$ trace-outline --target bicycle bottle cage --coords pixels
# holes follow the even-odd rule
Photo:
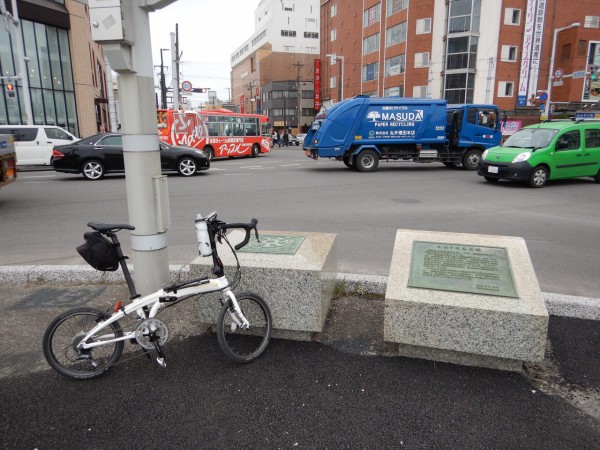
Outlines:
[[[110,241],[98,232],[86,232],[84,235],[85,243],[76,248],[77,251],[86,261],[89,264],[97,270],[104,271],[116,271],[119,267],[119,257],[116,249]]]

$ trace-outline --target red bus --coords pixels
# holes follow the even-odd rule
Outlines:
[[[178,145],[196,148],[204,150],[210,158],[248,156],[256,157],[261,153],[270,152],[272,145],[270,134],[270,129],[267,116],[254,114],[241,114],[232,112],[226,109],[191,111],[158,109],[157,114],[159,139],[171,145]]]

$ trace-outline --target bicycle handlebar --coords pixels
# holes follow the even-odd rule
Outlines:
[[[235,228],[244,229],[246,233],[243,241],[235,246],[235,250],[238,250],[245,246],[249,242],[251,229],[254,229],[256,235],[257,241],[259,241],[258,232],[256,228],[257,223],[258,223],[257,219],[253,218],[250,223],[224,223],[220,225],[221,230],[225,230]]]

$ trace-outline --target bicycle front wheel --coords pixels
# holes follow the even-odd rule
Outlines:
[[[249,327],[242,326],[243,320],[234,310],[231,300],[227,301],[220,312],[217,325],[217,337],[220,348],[229,358],[237,362],[245,363],[253,361],[265,351],[270,339],[272,330],[272,316],[267,304],[259,295],[251,293],[240,293],[236,298],[243,316],[249,321]]]
[[[83,307],[70,310],[57,317],[48,327],[43,338],[43,349],[45,358],[51,367],[63,376],[77,380],[92,379],[101,375],[112,367],[120,357],[123,351],[124,345],[123,341],[109,343],[86,350],[77,349],[77,346],[90,330],[107,317],[107,313],[94,308]],[[123,336],[122,329],[116,320],[91,338],[88,342],[108,341]]]

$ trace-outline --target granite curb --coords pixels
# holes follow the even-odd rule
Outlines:
[[[100,272],[87,265],[33,265],[31,266],[0,266],[0,284],[18,284],[34,282],[67,283],[117,283],[124,282],[123,276],[120,271],[112,272]],[[590,320],[600,320],[600,299],[551,293],[542,293],[547,308],[550,315]],[[384,295],[387,287],[387,277],[355,274],[339,273],[334,275],[337,280],[336,290],[358,296],[371,294],[374,295]],[[170,265],[171,278],[173,282],[184,279],[188,276],[190,269],[189,265]],[[129,267],[133,274],[133,267]]]

